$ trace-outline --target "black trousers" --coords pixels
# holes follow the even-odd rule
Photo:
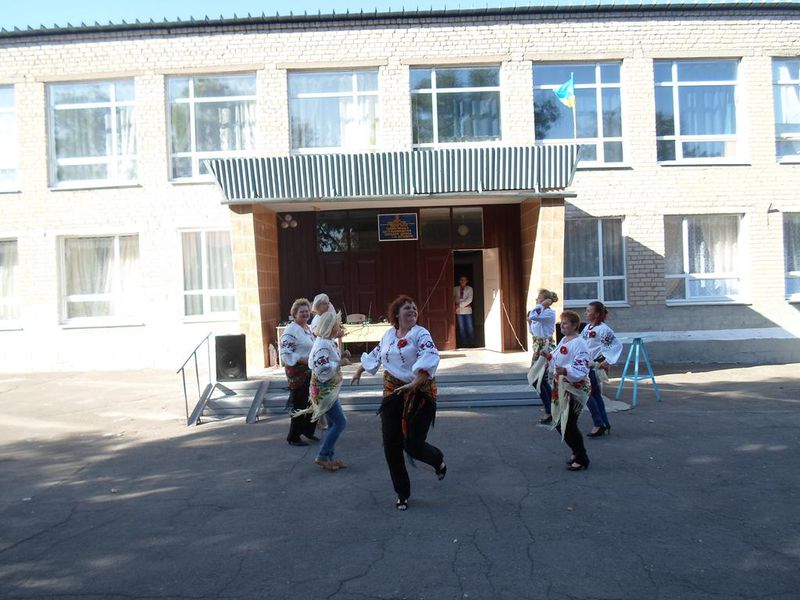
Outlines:
[[[300,435],[312,436],[316,428],[316,423],[311,422],[311,414],[306,414],[295,418],[291,418],[289,432],[287,436],[287,441],[300,441]],[[309,393],[310,377],[303,386],[290,391],[288,404],[292,410],[303,410],[309,406]]]
[[[436,402],[428,402],[416,411],[408,425],[408,436],[405,440],[402,429],[403,397],[393,396],[384,401],[381,412],[382,435],[385,456],[397,498],[406,499],[410,498],[410,481],[404,458],[404,449],[414,459],[425,463],[436,469],[443,463],[443,454],[440,449],[426,442],[427,435],[436,413]]]
[[[573,412],[575,400],[570,399],[569,407],[569,411],[567,423],[564,433],[564,441],[571,449],[577,463],[584,464],[588,463],[588,456],[584,444],[582,435],[577,425],[578,419],[578,415]],[[560,424],[556,428],[559,433],[561,433]]]

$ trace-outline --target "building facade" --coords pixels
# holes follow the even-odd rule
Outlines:
[[[705,6],[677,4],[586,9],[551,7],[111,25],[0,33],[0,371],[177,367],[205,334],[246,333],[249,365],[263,367],[293,298],[328,291],[338,307],[379,320],[391,295],[404,291],[416,296],[441,347],[455,346],[449,296],[456,276],[467,272],[475,282],[481,343],[508,352],[526,345],[524,317],[540,286],[556,290],[567,308],[600,299],[610,307],[617,332],[647,335],[651,356],[665,361],[796,361],[800,345],[800,6],[794,3],[729,3]],[[458,158],[516,149],[520,157],[547,147],[573,148],[578,144],[580,161],[569,186],[488,182],[502,168],[483,159],[473,188],[439,182],[435,168],[403,193],[310,191],[295,196],[279,191],[292,179],[316,178],[335,156],[443,156],[448,169],[472,169]],[[316,171],[277,174],[274,194],[263,195],[264,172],[245,194],[230,196],[213,161],[296,160],[303,155]],[[377,215],[413,214],[417,240],[379,242]],[[575,113],[553,93],[571,79]],[[501,167],[524,175],[533,163],[509,158]]]

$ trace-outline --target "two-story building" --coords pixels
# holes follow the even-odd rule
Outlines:
[[[619,333],[646,334],[652,358],[681,361],[781,361],[797,359],[800,341],[800,2],[677,2],[572,4],[534,3],[527,7],[112,24],[0,32],[0,371],[175,367],[206,333],[246,333],[249,364],[263,367],[293,299],[327,291],[337,308],[378,321],[398,292],[415,296],[440,348],[455,347],[451,286],[466,274],[476,291],[475,318],[481,344],[502,352],[526,345],[525,315],[541,286],[558,291],[562,307],[580,308],[599,299],[611,309],[610,323]],[[557,90],[566,90],[574,102],[561,102]]]

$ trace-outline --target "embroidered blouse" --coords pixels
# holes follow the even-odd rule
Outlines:
[[[397,329],[392,328],[387,331],[377,346],[369,353],[363,353],[361,359],[362,368],[374,375],[381,366],[392,375],[406,383],[412,382],[420,370],[426,371],[431,379],[435,377],[440,358],[431,336],[428,330],[416,324],[404,337],[398,338]]]
[[[556,314],[554,310],[550,308],[544,308],[541,304],[537,304],[528,314],[528,318],[533,320],[529,324],[529,330],[532,336],[545,339],[550,339],[553,335],[555,330]]]
[[[340,352],[334,340],[318,337],[314,341],[310,354],[309,363],[311,369],[317,380],[322,382],[326,382],[334,378],[340,368],[341,358]]]
[[[321,314],[315,314],[311,321],[309,324],[309,326],[313,332],[314,327],[320,319]],[[333,305],[329,303],[327,312],[329,313],[336,314],[336,311]]]
[[[622,343],[616,337],[613,331],[604,321],[597,325],[590,324],[585,327],[581,335],[587,346],[589,354],[593,361],[602,355],[609,365],[614,365],[619,359],[623,349]]]
[[[582,338],[579,336],[566,343],[563,339],[553,351],[550,361],[550,371],[554,377],[556,367],[562,367],[567,369],[566,378],[571,383],[579,383],[587,378],[590,368],[590,359],[586,344]]]
[[[295,366],[300,358],[307,358],[310,354],[315,338],[314,334],[292,321],[285,329],[280,341],[280,356],[282,364],[286,366]]]

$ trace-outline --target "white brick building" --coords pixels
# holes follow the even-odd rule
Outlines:
[[[567,307],[602,298],[612,309],[611,325],[619,332],[647,332],[650,354],[656,359],[760,362],[797,359],[800,343],[800,4],[732,2],[704,7],[676,4],[644,7],[500,9],[100,26],[0,33],[0,371],[176,367],[206,333],[247,333],[249,364],[263,367],[289,297],[327,290],[323,273],[339,253],[346,272],[358,261],[351,224],[342,248],[318,247],[320,229],[376,212],[415,212],[421,227],[417,269],[434,243],[423,236],[436,228],[436,208],[448,208],[451,265],[482,277],[479,252],[500,247],[499,280],[510,321],[490,321],[487,295],[486,328],[500,327],[499,349],[512,350],[538,287],[556,289]],[[227,202],[201,160],[218,157],[530,145],[581,142],[583,159],[567,193],[468,193],[411,197]],[[483,239],[458,246],[456,222],[477,214],[469,208],[482,207]],[[577,141],[571,116],[551,91],[574,73]],[[395,289],[382,278],[365,297],[379,304]],[[360,283],[347,273],[341,297],[354,305]],[[376,246],[371,246],[382,274],[397,268]],[[307,229],[313,252],[298,257],[299,239]],[[412,294],[427,296],[423,274]],[[313,261],[316,277],[296,274]],[[288,213],[298,227],[278,226]]]

